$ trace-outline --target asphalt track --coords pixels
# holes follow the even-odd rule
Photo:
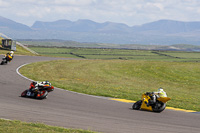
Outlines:
[[[19,56],[15,56],[12,62],[7,65],[0,65],[0,118],[15,120],[19,120],[29,122],[40,122],[46,124],[55,126],[59,126],[68,128],[89,129],[89,130],[107,133],[142,133],[146,132],[151,133],[200,133],[200,114],[196,113],[189,113],[180,111],[176,111],[167,109],[160,113],[156,113],[144,111],[136,111],[131,109],[132,104],[114,101],[106,98],[97,97],[79,94],[59,89],[55,89],[53,92],[49,93],[48,98],[44,100],[37,100],[28,98],[24,98],[20,97],[21,92],[29,87],[30,81],[20,76],[16,73],[16,69],[20,66],[27,63],[39,61],[50,60],[54,60],[57,58],[43,57]]]

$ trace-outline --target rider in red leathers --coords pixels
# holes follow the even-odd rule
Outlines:
[[[40,87],[43,87],[47,85],[51,86],[51,83],[48,81],[38,82],[37,80],[36,82],[34,81],[30,84],[30,88],[28,88],[32,91],[38,91]]]

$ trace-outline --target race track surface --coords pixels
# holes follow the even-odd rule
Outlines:
[[[106,98],[95,97],[86,95],[77,94],[72,92],[66,91],[59,89],[55,89],[53,92],[49,93],[48,98],[43,100],[37,100],[28,98],[24,98],[20,97],[21,92],[29,87],[30,81],[20,76],[16,73],[16,69],[23,64],[32,62],[48,60],[54,60],[57,58],[43,57],[21,56],[15,56],[12,62],[7,65],[0,65],[0,118],[15,120],[19,120],[29,122],[40,122],[46,124],[55,126],[59,126],[68,128],[89,129],[89,130],[107,133],[142,133],[146,132],[151,133],[200,133],[200,114],[196,113],[188,113],[179,111],[167,110],[167,109],[161,113],[156,113],[144,111],[136,111],[131,109],[132,104],[124,103],[110,100]],[[1,55],[0,58],[4,56]]]

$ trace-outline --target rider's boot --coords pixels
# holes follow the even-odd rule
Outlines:
[[[154,102],[152,101],[154,100],[148,100],[148,103],[146,103],[147,105],[148,108],[151,104],[152,106]]]

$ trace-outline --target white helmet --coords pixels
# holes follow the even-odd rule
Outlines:
[[[10,54],[14,54],[14,52],[12,51],[10,51]]]
[[[164,91],[161,87],[160,89],[159,87],[158,92],[160,92]]]

